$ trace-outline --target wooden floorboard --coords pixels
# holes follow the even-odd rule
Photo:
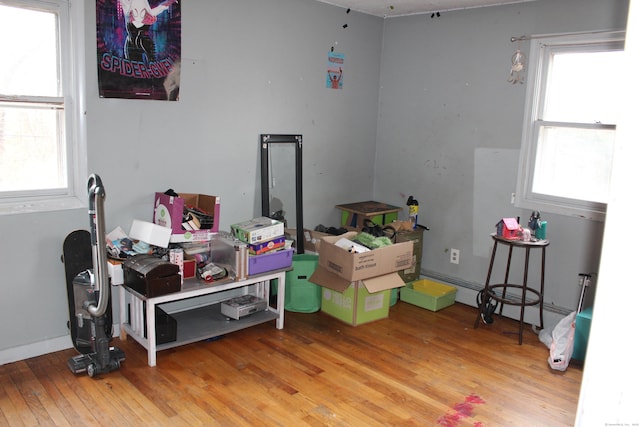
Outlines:
[[[17,426],[49,425],[56,426],[199,426],[303,426],[573,426],[582,376],[581,365],[573,363],[564,373],[550,369],[547,362],[549,351],[529,327],[525,331],[523,345],[517,344],[517,323],[510,319],[497,318],[493,324],[473,328],[476,308],[458,304],[434,313],[400,301],[391,308],[389,318],[353,327],[322,313],[286,313],[284,330],[277,330],[271,322],[228,335],[219,340],[205,341],[159,352],[156,367],[148,367],[146,351],[134,341],[114,339],[113,344],[125,351],[126,359],[119,370],[95,378],[71,373],[66,366],[67,359],[75,355],[75,350],[67,350],[0,366],[0,425]]]

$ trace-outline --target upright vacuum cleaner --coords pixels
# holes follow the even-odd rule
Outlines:
[[[118,369],[125,358],[124,352],[118,348],[109,346],[112,336],[112,321],[110,295],[110,285],[107,267],[105,228],[104,221],[104,206],[105,190],[99,175],[93,174],[88,179],[89,212],[91,232],[80,230],[74,231],[67,236],[63,244],[63,260],[65,268],[69,309],[69,327],[74,347],[80,354],[69,359],[67,365],[74,374],[85,372],[91,377]]]

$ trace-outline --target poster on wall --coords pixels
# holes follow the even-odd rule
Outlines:
[[[340,53],[333,52],[329,52],[328,57],[328,64],[326,82],[326,87],[332,89],[342,89],[343,85],[343,72],[344,54]]]
[[[164,100],[175,101],[179,99],[181,51],[181,8],[177,0],[96,0],[97,48],[99,96],[103,98],[114,98]]]

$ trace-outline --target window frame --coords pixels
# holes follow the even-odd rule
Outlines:
[[[606,214],[606,203],[601,203],[555,196],[532,192],[539,133],[544,126],[554,126],[567,128],[596,129],[615,129],[615,124],[545,121],[542,116],[546,96],[547,76],[551,55],[559,53],[613,50],[624,50],[624,31],[604,31],[590,33],[543,35],[531,36],[524,119],[515,203],[516,207],[529,209],[593,220],[603,221]]]
[[[6,215],[36,212],[43,212],[83,208],[87,206],[85,182],[87,174],[86,120],[85,113],[86,109],[85,53],[84,2],[67,0],[0,0],[1,5],[52,12],[58,15],[60,78],[62,86],[62,98],[64,113],[64,124],[61,130],[65,143],[67,184],[66,188],[25,191],[0,192],[0,215]],[[49,104],[54,98],[42,99]],[[30,101],[38,97],[28,97]]]

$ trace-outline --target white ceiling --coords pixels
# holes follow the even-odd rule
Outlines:
[[[418,14],[428,14],[459,9],[473,8],[491,6],[503,4],[521,3],[535,0],[317,0],[319,1],[359,12],[381,17],[388,17]]]

